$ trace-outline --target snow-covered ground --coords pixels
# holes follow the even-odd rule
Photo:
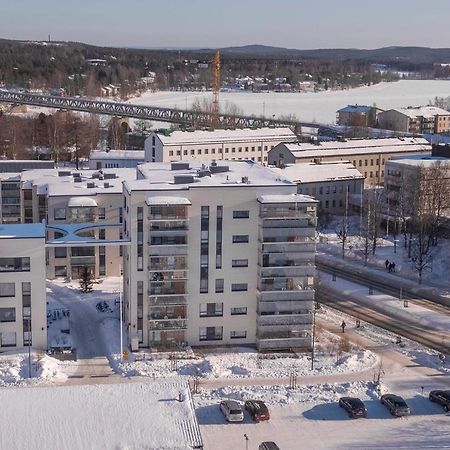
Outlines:
[[[391,227],[389,236],[382,233],[378,240],[375,255],[370,251],[368,258],[368,267],[384,269],[386,260],[396,263],[395,272],[403,277],[416,281],[418,277],[417,271],[408,255],[408,249],[404,244],[404,237],[400,234],[396,235],[397,244],[395,245]],[[450,239],[440,239],[437,246],[430,250],[431,259],[430,264],[423,270],[423,284],[427,284],[441,288],[444,294],[450,294],[450,285],[448,281],[450,274]],[[349,235],[346,242],[345,257],[348,260],[358,261],[360,263],[364,261],[364,241],[359,235],[359,226],[360,220],[359,216],[350,216],[349,221]],[[337,217],[324,229],[320,231],[321,241],[318,245],[318,251],[338,256],[342,256],[342,248],[336,233],[342,226],[341,218]]]

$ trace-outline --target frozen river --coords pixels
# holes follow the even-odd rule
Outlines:
[[[417,80],[403,81],[388,83],[342,91],[327,91],[315,93],[278,93],[220,92],[220,101],[223,106],[227,102],[234,103],[243,110],[245,114],[262,115],[265,110],[265,117],[295,114],[298,119],[306,121],[315,121],[323,123],[334,123],[336,118],[336,111],[349,104],[376,105],[384,110],[398,107],[426,105],[436,97],[445,97],[450,96],[450,80]],[[195,99],[211,98],[211,92],[164,92],[146,93],[140,97],[130,100],[130,103],[142,104],[156,106],[176,107],[182,109],[189,108]]]

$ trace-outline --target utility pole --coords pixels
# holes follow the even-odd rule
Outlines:
[[[32,378],[31,367],[31,325],[31,314],[28,318],[28,356],[29,374],[29,378]]]
[[[123,362],[123,306],[122,293],[119,289],[119,298],[120,318],[120,361]]]
[[[314,370],[314,366],[315,350],[315,318],[316,310],[315,303],[314,301],[313,310],[313,319],[312,338],[312,345],[311,364],[311,370]]]

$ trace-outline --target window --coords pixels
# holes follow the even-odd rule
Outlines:
[[[209,206],[201,206],[201,230],[200,261],[200,293],[208,293],[209,262]]]
[[[223,303],[204,303],[200,304],[200,317],[219,317],[223,316]]]
[[[359,160],[359,165],[361,168],[362,164],[362,160]]]
[[[65,266],[55,266],[55,277],[67,277],[67,267]]]
[[[215,148],[212,148],[211,151],[212,154],[215,154]]]
[[[0,258],[0,272],[21,272],[30,271],[30,258],[26,257],[22,258],[7,257],[5,258]]]
[[[169,152],[169,156],[173,156],[173,150],[170,150]]]
[[[216,279],[215,282],[215,293],[223,293],[224,291],[224,279]]]
[[[15,308],[0,308],[0,322],[15,322],[16,320],[16,315]]]
[[[237,260],[232,260],[232,267],[248,267],[248,259],[235,259]]]
[[[247,235],[233,235],[232,238],[232,242],[235,243],[248,243],[249,241],[249,236]]]
[[[327,199],[325,202],[325,208],[329,208],[329,202]]]
[[[67,256],[67,248],[65,247],[55,247],[54,252],[55,258],[66,258]]]
[[[54,208],[54,219],[57,220],[65,220],[66,218],[66,209],[64,208]]]
[[[231,315],[246,315],[247,313],[247,307],[233,307],[235,308],[231,308],[230,311]]]
[[[249,217],[249,210],[234,210],[233,213],[233,219],[248,219]]]
[[[183,155],[188,155],[188,150],[183,150]]]
[[[199,330],[199,340],[201,341],[222,340],[223,338],[223,327],[200,327]]]
[[[226,147],[225,149],[225,153],[229,153],[229,148]]]
[[[181,150],[177,150],[176,152],[177,156],[181,156]]]
[[[222,235],[223,229],[222,231],[223,225],[223,206],[217,206],[216,219],[216,269],[222,269]]]
[[[231,331],[230,334],[230,338],[233,339],[239,339],[246,338],[247,334],[245,329],[244,331]]]
[[[101,219],[105,219],[106,217],[106,208],[102,207],[99,207],[98,210],[98,218]]]
[[[205,154],[208,154],[209,152],[208,148],[207,150],[206,148],[204,151]]]
[[[191,149],[191,155],[195,155],[195,149]]]
[[[198,153],[200,155],[202,152],[201,148],[200,150],[199,148],[197,151],[197,155]]]
[[[16,345],[16,333],[14,332],[2,332],[4,333],[0,333],[0,346],[3,347],[15,347]]]
[[[248,291],[248,284],[246,283],[235,283],[231,285],[231,291],[233,292],[237,292]]]
[[[0,297],[14,297],[15,295],[15,284],[14,282],[12,283],[0,283]]]
[[[232,147],[232,153],[235,153],[236,152],[236,148],[234,147]]]

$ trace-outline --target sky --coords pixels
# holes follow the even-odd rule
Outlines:
[[[50,34],[52,40],[76,41],[99,45],[125,47],[215,48],[253,44],[260,44],[300,49],[323,48],[376,48],[388,46],[411,46],[450,47],[450,28],[447,21],[450,16],[450,0],[436,0],[428,3],[424,0],[281,0],[161,0],[1,0],[0,11],[0,38],[24,40],[47,40]]]

